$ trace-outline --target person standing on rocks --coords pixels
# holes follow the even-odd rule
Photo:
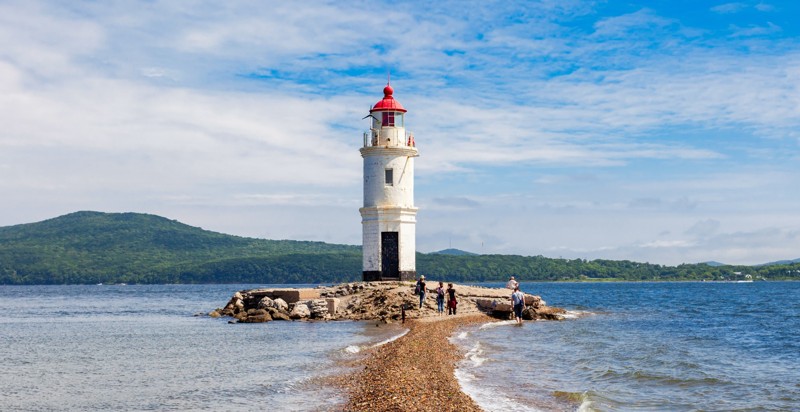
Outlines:
[[[436,290],[437,295],[436,296],[437,307],[437,311],[439,315],[442,315],[444,311],[445,291],[443,286],[443,282],[440,281],[439,284],[438,288]]]
[[[426,295],[427,289],[426,291],[426,286],[425,279],[424,275],[421,275],[419,280],[418,283],[420,302],[419,308],[422,309]]]
[[[452,283],[449,283],[447,291],[448,297],[448,315],[455,315],[457,307],[456,292],[454,288]]]
[[[513,291],[514,290],[519,286],[519,283],[516,281],[514,276],[511,276],[509,280],[506,285],[506,289],[507,288]]]
[[[517,286],[511,296],[514,314],[516,320],[518,324],[522,324],[522,314],[524,307],[525,302],[524,295],[519,289],[519,287]]]

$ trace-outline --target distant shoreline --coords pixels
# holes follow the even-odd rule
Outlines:
[[[261,285],[294,287],[295,286],[303,286],[314,287],[324,285],[335,285],[341,282],[299,283],[271,283],[235,282],[213,283],[125,283],[118,283],[0,283],[0,286],[175,286],[246,285],[257,286]],[[751,283],[774,282],[800,282],[800,279],[787,278],[763,279],[758,279],[751,282],[745,282],[734,280],[713,280],[691,279],[666,279],[632,280],[613,278],[596,279],[542,280],[517,279],[522,283]],[[458,283],[464,285],[504,284],[505,280],[497,280],[475,281],[466,280]]]

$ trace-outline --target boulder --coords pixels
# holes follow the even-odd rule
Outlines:
[[[534,309],[538,318],[542,319],[553,320],[563,320],[566,318],[563,316],[567,311],[561,308],[542,306],[542,307]]]
[[[488,312],[494,311],[500,302],[500,301],[496,299],[483,298],[481,299],[476,299],[475,302],[479,309]]]
[[[288,303],[284,300],[281,298],[277,298],[273,300],[273,307],[274,307],[282,311],[288,311]]]
[[[540,296],[532,295],[527,295],[527,294],[524,296],[525,300],[525,305],[528,306],[532,306],[537,307],[544,306],[544,302],[542,300]]]
[[[513,309],[510,303],[506,302],[497,302],[493,310],[496,312],[511,312],[514,310]]]
[[[533,306],[537,307],[541,306],[542,302],[542,298],[538,296],[530,295],[525,295],[525,306]]]
[[[525,320],[533,320],[537,319],[537,315],[535,309],[531,307],[528,307],[523,310],[522,314],[522,318]]]
[[[273,307],[268,309],[268,311],[273,320],[283,320],[287,321],[291,319],[288,313],[280,310],[276,308]]]
[[[218,318],[222,316],[219,310],[214,310],[210,312],[209,311],[208,316],[209,316],[213,318]]]
[[[260,309],[251,309],[247,311],[247,315],[244,319],[240,319],[241,322],[246,323],[261,323],[265,322],[272,321],[272,317],[270,315],[266,310]]]
[[[240,322],[245,323],[261,323],[268,322],[273,320],[269,314],[264,314],[266,315],[249,316]]]
[[[319,319],[324,318],[328,315],[328,305],[325,299],[316,299],[305,302],[309,309],[311,317]]]
[[[320,297],[320,291],[315,289],[276,289],[271,291],[273,298],[280,298],[289,303],[293,303],[301,301],[301,300],[316,299]]]
[[[307,318],[311,316],[311,312],[308,306],[304,303],[297,302],[294,306],[291,311],[289,315],[290,319],[300,319]]]
[[[259,309],[266,309],[272,307],[274,307],[274,302],[271,298],[267,297],[264,297],[259,300],[257,307]]]
[[[336,316],[337,312],[338,312],[339,308],[340,299],[336,298],[328,298],[324,300],[327,302],[328,312],[331,316]]]

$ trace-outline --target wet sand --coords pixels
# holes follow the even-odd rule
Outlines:
[[[467,314],[455,316],[436,316],[407,321],[405,325],[410,329],[409,333],[394,341],[375,349],[359,362],[355,373],[344,378],[341,384],[348,393],[349,403],[344,407],[344,411],[482,411],[467,394],[462,392],[454,374],[456,364],[462,357],[461,351],[447,340],[460,326],[494,320],[483,314]]]

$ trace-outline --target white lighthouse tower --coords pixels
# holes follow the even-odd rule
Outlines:
[[[368,116],[371,121],[370,131],[364,133],[364,142],[360,152],[363,159],[364,198],[363,207],[359,209],[362,217],[363,243],[363,281],[398,280],[412,280],[416,277],[415,246],[415,229],[417,209],[414,205],[414,157],[418,156],[413,135],[406,131],[404,121],[406,110],[393,96],[393,88],[388,83],[383,91],[385,96],[372,107]]]

